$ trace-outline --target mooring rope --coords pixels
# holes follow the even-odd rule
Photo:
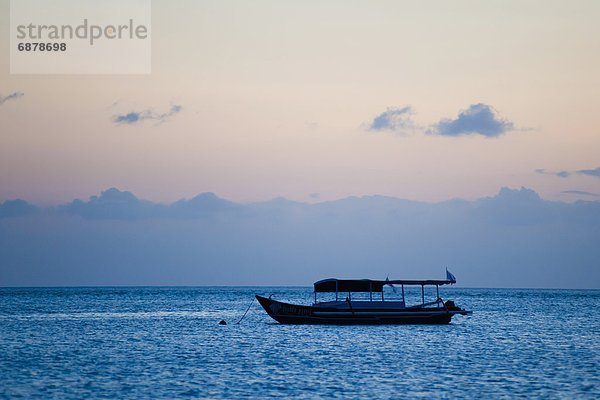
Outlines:
[[[240,319],[236,324],[240,324],[241,322],[244,318],[250,309],[254,302],[255,298],[253,298],[250,304],[243,315]]]

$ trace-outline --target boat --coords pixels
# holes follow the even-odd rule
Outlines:
[[[468,311],[459,307],[451,300],[444,301],[439,295],[439,287],[455,283],[455,277],[447,271],[447,280],[379,280],[361,279],[357,280],[329,278],[314,283],[314,303],[310,305],[300,305],[288,303],[257,295],[255,297],[270,317],[282,324],[321,324],[342,325],[415,324],[449,324],[454,315],[471,315],[473,311]],[[406,306],[405,286],[421,286],[421,302],[410,306]],[[425,286],[435,286],[437,297],[435,301],[425,302]],[[398,286],[401,291],[395,298],[386,300],[384,296],[384,286],[389,286],[397,293]],[[335,300],[319,301],[318,295],[324,293],[335,294]],[[346,296],[344,300],[340,300],[340,295]],[[355,293],[355,300],[351,297]]]

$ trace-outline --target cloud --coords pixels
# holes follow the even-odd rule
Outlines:
[[[499,192],[494,199],[506,203],[518,203],[522,202],[531,203],[536,203],[542,200],[537,192],[531,189],[523,187],[519,189],[513,189],[506,187],[502,187]]]
[[[578,170],[577,173],[590,176],[599,177],[600,177],[600,167],[594,169],[590,169]]]
[[[140,199],[129,191],[122,191],[116,188],[111,188],[104,191],[98,196],[91,196],[88,201],[74,200],[69,204],[59,207],[60,211],[70,214],[77,215],[89,220],[138,220],[150,218],[173,218],[177,219],[186,218],[195,218],[218,215],[222,213],[235,213],[239,208],[238,204],[229,201],[221,198],[212,193],[202,193],[191,199],[183,199],[169,205],[160,204]]]
[[[185,199],[180,200],[168,206],[165,216],[177,218],[191,218],[208,217],[230,213],[234,214],[242,208],[238,204],[219,197],[211,192],[206,192],[200,194],[189,200]]]
[[[135,124],[140,123],[146,120],[154,120],[159,122],[157,123],[163,123],[169,118],[178,113],[184,109],[179,105],[173,105],[170,110],[164,113],[158,113],[150,109],[145,110],[138,112],[134,111],[124,114],[120,114],[113,116],[112,121],[116,124]]]
[[[540,174],[551,175],[557,176],[562,178],[566,178],[570,176],[575,173],[585,175],[596,177],[600,177],[600,167],[593,169],[587,169],[579,170],[572,172],[564,170],[560,171],[550,171],[543,169],[536,169],[535,172]]]
[[[406,106],[402,108],[390,107],[384,112],[375,117],[368,127],[369,130],[374,131],[393,131],[400,132],[414,129],[414,124],[411,118],[413,112],[411,106]]]
[[[456,119],[443,119],[428,130],[428,133],[446,136],[452,136],[471,135],[478,134],[487,137],[497,137],[513,129],[513,123],[500,117],[491,106],[481,103],[471,105],[468,109],[461,111]]]
[[[15,92],[6,96],[1,96],[0,94],[0,105],[4,104],[4,103],[12,100],[16,100],[24,96],[24,93],[20,92]]]
[[[0,222],[0,274],[3,286],[124,285],[306,285],[325,276],[354,276],[385,277],[392,266],[403,262],[402,278],[444,277],[443,265],[460,265],[456,274],[466,286],[513,287],[565,287],[598,288],[600,283],[600,239],[597,234],[600,223],[600,201],[574,202],[555,202],[542,199],[531,189],[504,189],[493,197],[470,201],[418,202],[379,196],[355,197],[313,204],[292,202],[281,199],[249,204],[227,202],[209,193],[169,205],[145,202],[131,193],[110,189],[95,197],[66,206],[71,212],[59,207],[41,209],[25,217]]]
[[[144,218],[150,215],[160,216],[161,206],[157,204],[153,204],[139,199],[132,193],[127,191],[121,191],[115,188],[111,188],[104,191],[98,196],[91,196],[88,201],[84,201],[77,199],[65,206],[59,207],[63,211],[72,214],[76,214],[88,219],[103,219],[126,220],[132,220]]]
[[[21,199],[14,200],[10,200],[0,203],[0,219],[4,218],[13,217],[24,216],[36,211],[36,207]]]
[[[596,197],[600,197],[600,195],[599,195],[595,193],[577,190],[565,190],[567,191],[563,191],[560,193],[567,194],[571,194],[587,196]]]
[[[572,174],[568,171],[563,170],[561,171],[556,172],[550,171],[548,171],[544,169],[536,169],[535,172],[540,174],[557,176],[562,178],[566,178],[570,176]]]

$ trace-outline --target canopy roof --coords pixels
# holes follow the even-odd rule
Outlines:
[[[385,285],[443,285],[455,283],[449,280],[368,280],[370,279],[353,280],[329,278],[314,283],[314,292],[382,292]]]

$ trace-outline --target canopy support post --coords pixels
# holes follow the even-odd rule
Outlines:
[[[402,300],[404,304],[406,304],[405,301],[405,297],[404,284],[401,285],[402,295]]]

